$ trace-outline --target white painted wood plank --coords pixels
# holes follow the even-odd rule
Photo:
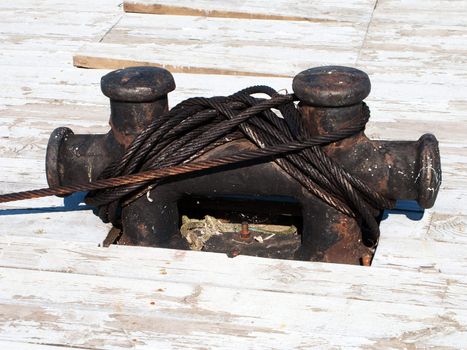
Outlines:
[[[39,207],[36,205],[34,209],[19,208],[15,209],[0,209],[0,236],[9,237],[20,236],[30,240],[36,237],[41,237],[58,240],[69,241],[89,242],[96,246],[102,243],[110,230],[110,226],[104,223],[89,210],[78,210],[73,207],[67,207],[63,205],[57,206],[45,206]]]
[[[100,93],[99,80],[106,70],[101,71],[51,68],[38,70],[18,67],[6,72],[8,82],[17,82],[0,93],[0,99],[6,106],[1,107],[0,114],[2,121],[0,132],[3,137],[9,136],[8,146],[21,150],[25,144],[16,144],[12,137],[16,134],[25,136],[28,132],[32,135],[38,134],[30,129],[32,125],[44,127],[40,141],[34,144],[42,144],[44,148],[49,134],[56,127],[64,125],[70,126],[77,132],[103,132],[107,131],[108,99]],[[464,140],[464,131],[454,116],[438,126],[437,120],[427,117],[425,113],[413,111],[399,119],[392,118],[393,114],[379,115],[377,103],[367,130],[370,137],[381,139],[417,139],[422,133],[436,131],[437,137],[448,142],[458,142]],[[238,77],[207,75],[202,76],[185,74],[174,74],[179,88],[169,96],[172,106],[186,98],[197,96],[225,95],[254,84],[269,84],[277,89],[287,88],[290,92],[291,79],[286,79],[259,77]],[[39,117],[42,123],[31,124],[29,117]],[[380,104],[391,105],[395,101],[379,101]],[[375,104],[370,97],[369,104],[373,112]],[[79,106],[68,106],[68,104],[76,104]],[[5,155],[12,155],[5,150]],[[99,108],[91,107],[98,104]]]
[[[55,47],[51,47],[49,51],[44,51],[39,48],[23,47],[18,47],[16,44],[14,47],[3,45],[1,46],[2,50],[0,56],[0,62],[1,66],[6,67],[13,65],[35,66],[36,65],[42,67],[44,66],[49,67],[55,67],[59,64],[67,65],[71,65],[72,61],[72,57],[70,57],[70,48],[67,44],[65,49],[59,50]],[[37,44],[37,46],[45,46],[49,40],[42,40],[41,43]]]
[[[73,265],[75,273],[67,274],[1,268],[0,274],[7,288],[0,290],[0,303],[2,310],[1,337],[28,340],[35,336],[45,342],[94,346],[96,341],[102,346],[128,344],[129,339],[149,348],[163,341],[170,345],[203,343],[222,347],[229,338],[229,345],[247,346],[252,337],[267,348],[283,347],[340,346],[406,346],[416,340],[418,345],[453,346],[465,341],[467,312],[458,306],[464,304],[458,299],[464,297],[466,285],[452,277],[443,282],[438,280],[439,274],[414,274],[399,272],[397,281],[384,273],[391,269],[368,269],[341,265],[288,262],[244,257],[229,259],[218,254],[173,251],[169,262],[185,266],[179,277],[172,277],[178,273],[169,263],[160,268],[153,253],[147,269],[138,269],[133,265],[134,255],[128,255],[133,264],[126,263],[124,255],[118,254],[118,261],[134,272],[133,279],[144,273],[150,279],[140,280],[116,277],[123,270],[110,263],[108,272],[112,277],[75,274],[92,259],[94,252],[86,247],[79,262]],[[196,262],[200,258],[204,282],[200,283]],[[374,280],[385,281],[388,289],[373,285]],[[384,300],[374,295],[370,298],[366,289],[377,291]],[[418,292],[423,293],[428,306],[413,301],[422,299]],[[380,278],[371,279],[372,270],[379,273]],[[132,248],[142,251],[159,251],[147,248]],[[409,283],[405,292],[401,277]],[[429,302],[432,297],[441,299],[440,303]],[[33,329],[29,325],[30,321],[41,326]],[[361,285],[357,281],[360,275],[366,283]],[[351,316],[353,321],[341,324]],[[291,288],[294,293],[280,291]],[[274,300],[274,308],[270,307],[270,300]],[[181,338],[180,330],[187,326]],[[44,262],[48,254],[43,251]],[[454,307],[448,307],[451,299]],[[102,260],[110,262],[105,255]],[[240,286],[234,288],[232,281]],[[303,277],[313,280],[303,281]]]
[[[66,2],[54,1],[37,1],[33,3],[26,1],[15,2],[10,4],[3,4],[0,10],[0,15],[3,20],[0,26],[0,65],[5,66],[15,65],[24,66],[32,66],[38,69],[44,66],[62,66],[71,63],[71,52],[87,41],[99,41],[118,20],[122,16],[122,12],[118,5],[117,1],[105,1],[106,11],[99,11],[100,6],[93,4],[91,9],[91,2],[87,1],[67,5]]]
[[[189,15],[200,15],[218,17],[243,18],[255,18],[291,20],[295,19],[311,21],[323,20],[336,21],[350,21],[358,25],[367,23],[371,15],[375,2],[374,0],[329,1],[324,3],[319,1],[313,0],[305,2],[297,1],[287,1],[281,0],[269,1],[265,0],[253,1],[233,0],[235,1],[215,1],[203,0],[194,2],[189,0],[181,0],[176,3],[166,0],[129,0],[124,2],[124,11],[131,12],[150,13],[176,15],[184,14]]]
[[[395,240],[400,238],[405,239],[409,238],[416,239],[424,239],[430,226],[433,215],[433,210],[425,210],[425,212],[420,220],[414,220],[409,218],[404,214],[400,213],[390,213],[387,218],[381,221],[380,226],[381,233],[380,244],[384,244],[387,239]],[[376,255],[379,255],[378,248]]]
[[[420,271],[424,270],[449,274],[466,275],[467,265],[465,250],[466,250],[466,245],[462,243],[458,244],[454,243],[439,242],[431,240],[415,239],[406,239],[400,238],[398,239],[387,239],[378,246],[378,252],[373,261],[374,266],[397,266],[412,270]]]
[[[93,68],[114,68],[123,66],[148,64],[169,67],[174,71],[187,72],[251,75],[291,76],[311,66],[327,64],[354,64],[363,41],[365,28],[359,28],[351,24],[321,23],[289,21],[285,23],[280,21],[251,20],[178,16],[151,16],[135,14],[126,14],[101,43],[88,44],[80,50],[74,58],[74,65]],[[184,55],[188,51],[191,55]]]
[[[431,210],[434,212],[445,214],[450,214],[454,216],[466,214],[467,192],[465,189],[459,188],[447,188],[449,184],[454,185],[453,183],[449,183],[448,180],[444,181],[446,187],[441,189],[434,206]]]
[[[391,345],[395,347],[406,346],[416,340],[419,346],[454,346],[466,340],[465,323],[466,318],[465,311],[440,307],[403,306],[376,302],[370,303],[358,300],[350,300],[286,294],[263,291],[259,295],[250,290],[238,291],[206,285],[195,285],[148,282],[142,285],[123,285],[126,280],[77,276],[72,274],[37,273],[31,274],[26,273],[14,284],[16,270],[9,274],[2,270],[3,280],[10,278],[9,285],[24,284],[24,288],[37,290],[35,298],[21,291],[15,295],[17,300],[0,306],[3,310],[0,323],[4,340],[12,337],[26,341],[37,338],[49,343],[108,348],[136,346],[140,348],[169,347],[191,347],[196,343],[208,348],[243,348],[251,346],[252,339],[263,348],[299,348],[343,346],[350,347]],[[344,327],[334,321],[356,313],[362,316]],[[270,298],[275,300],[275,308],[270,307]],[[85,294],[75,292],[78,285]],[[46,281],[42,284],[39,280],[40,276]],[[32,329],[30,323],[38,325]]]
[[[417,120],[416,116],[410,119],[404,118],[389,122],[379,121],[377,117],[373,118],[373,113],[367,126],[366,133],[370,138],[382,140],[409,140],[416,141],[421,136],[426,133],[434,134],[440,142],[447,146],[451,144],[464,143],[467,130],[463,127],[463,123],[467,124],[467,121],[446,121],[440,122],[436,120],[424,121],[426,120]]]
[[[424,121],[429,120],[441,122],[453,121],[464,122],[467,108],[467,93],[465,89],[467,82],[467,72],[450,70],[440,71],[433,71],[429,69],[414,73],[402,68],[397,71],[390,70],[391,66],[387,64],[387,70],[376,70],[367,64],[359,67],[369,74],[372,85],[372,90],[367,100],[372,108],[372,119],[376,118],[383,121],[391,121],[407,119],[420,120]]]
[[[435,70],[454,70],[459,69],[465,72],[466,23],[467,5],[465,1],[455,1],[451,2],[431,0],[425,1],[414,1],[382,0],[377,4],[361,54],[359,62],[375,68],[402,72],[406,71]]]
[[[441,213],[430,210],[424,214],[422,219],[418,221],[410,220],[404,215],[400,215],[390,214],[389,218],[382,221],[380,226],[381,232],[381,237],[379,245],[377,249],[374,261],[378,266],[389,265],[395,263],[387,253],[389,249],[392,249],[392,242],[400,240],[404,241],[408,240],[421,242],[426,241],[430,242],[436,251],[436,242],[441,242],[443,247],[445,243],[457,245],[456,249],[460,251],[467,249],[467,214],[458,214],[450,212],[446,213]],[[408,254],[407,259],[417,260],[419,257]],[[397,254],[400,252],[394,252],[390,254]],[[386,248],[388,243],[391,248]]]
[[[411,22],[417,24],[431,24],[465,25],[466,21],[465,14],[467,10],[467,5],[465,1],[461,0],[451,0],[447,1],[441,0],[378,0],[376,9],[378,14],[381,19],[385,19],[389,21],[395,20],[399,20],[403,22]],[[435,23],[432,19],[436,19]]]
[[[314,47],[318,49],[322,46],[337,50],[346,50],[354,48],[363,43],[362,30],[355,28],[355,23],[341,25],[322,23],[303,23],[295,21],[282,22],[278,21],[260,21],[254,20],[228,19],[176,16],[151,16],[136,14],[126,14],[106,36],[103,41],[107,43],[140,44],[146,44],[152,42],[160,44],[185,44],[189,53],[191,47],[196,47],[205,44],[217,44],[219,48],[228,47],[245,47],[249,49],[253,46],[258,46],[262,49],[272,46],[290,49],[295,47],[305,50],[310,47]]]
[[[457,215],[437,213],[433,213],[431,220],[430,225],[426,233],[425,239],[429,239],[434,241],[449,242],[467,244],[467,215]]]
[[[372,121],[396,121],[407,126],[406,130],[435,133],[443,144],[454,142],[467,133],[467,124],[464,119],[467,114],[467,75],[465,53],[467,3],[463,1],[438,1],[434,0],[418,1],[394,0],[380,0],[377,4],[366,38],[356,65],[369,73],[372,79],[372,92],[368,100],[372,105]],[[370,123],[368,131],[377,137],[399,135],[390,125],[373,128]],[[459,178],[465,178],[465,172],[461,171]],[[423,124],[428,120],[432,121],[428,124]]]
[[[241,256],[231,259],[223,254],[140,247],[114,246],[103,248],[83,242],[67,242],[41,238],[14,237],[0,236],[0,266],[18,269],[63,272],[84,275],[117,277],[140,280],[142,284],[145,280],[179,283],[183,282],[197,284],[201,275],[208,285],[237,289],[267,290],[277,292],[305,294],[325,297],[346,298],[352,297],[368,301],[376,300],[388,303],[429,306],[433,303],[451,307],[467,308],[465,296],[456,292],[448,292],[451,285],[464,286],[465,276],[450,276],[430,271],[423,273],[394,268],[361,267],[346,265],[265,259],[246,256]],[[366,283],[366,287],[361,289],[356,286]],[[383,293],[387,289],[391,289],[394,293]]]
[[[427,267],[442,270],[440,272],[465,274],[465,262],[463,262],[467,248],[467,217],[467,192],[464,187],[456,188],[449,188],[457,183],[446,174],[436,202],[432,209],[425,211],[424,217],[419,221],[413,221],[403,215],[390,214],[388,218],[380,223],[381,235],[373,262],[377,266],[404,266],[411,269],[415,269]]]
[[[2,23],[0,27],[0,35],[2,38],[2,44],[8,42],[18,44],[29,42],[42,38],[53,38],[57,40],[75,41],[78,40],[83,41],[100,40],[110,27],[118,20],[121,15],[121,11],[93,12],[69,11],[60,11],[52,8],[37,10],[39,9],[10,10],[2,7],[0,10],[0,15],[2,19]]]
[[[91,13],[102,12],[108,13],[113,12],[121,12],[121,0],[101,0],[97,1],[87,0],[83,0],[76,2],[65,0],[16,0],[11,2],[6,2],[2,4],[2,9],[15,10],[25,10],[31,12],[35,10],[56,10],[57,12],[64,11],[72,11],[76,13],[91,12]]]

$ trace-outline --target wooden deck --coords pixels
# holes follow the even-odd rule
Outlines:
[[[228,94],[250,85],[263,84],[291,91],[291,78],[300,71],[317,65],[336,64],[355,66],[369,72],[373,89],[367,100],[373,114],[366,132],[373,138],[417,140],[422,133],[434,132],[440,141],[443,181],[436,205],[417,221],[392,213],[382,224],[382,236],[372,267],[273,260],[242,256],[232,259],[220,254],[119,246],[99,247],[110,228],[74,199],[49,198],[0,205],[0,349],[111,349],[120,348],[163,349],[194,348],[251,349],[368,348],[372,349],[467,348],[467,2],[426,0],[272,1],[177,1],[133,0],[124,3],[126,14],[120,0],[79,1],[51,0],[17,0],[0,4],[0,64],[3,80],[0,96],[0,189],[2,193],[45,186],[45,149],[52,129],[66,125],[78,133],[95,133],[108,131],[108,100],[99,92],[100,77],[114,67],[142,64],[165,66],[173,72],[178,87],[169,97],[171,106],[188,97]],[[73,65],[98,69],[79,69]]]

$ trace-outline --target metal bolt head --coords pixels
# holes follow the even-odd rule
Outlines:
[[[233,258],[239,255],[240,255],[240,249],[237,247],[232,248],[229,252],[228,250],[227,255],[229,258]]]
[[[370,94],[371,86],[369,78],[365,72],[354,68],[341,66],[324,66],[309,69],[302,72],[295,76],[292,87],[295,94],[301,101],[312,106],[323,107],[339,107],[355,105],[359,103]]]
[[[101,89],[104,95],[115,101],[132,102],[152,102],[166,95],[175,89],[175,83],[172,74],[165,69],[157,67],[129,67],[131,68],[120,69],[109,73],[102,77],[101,82]]]
[[[371,266],[371,262],[372,258],[371,255],[367,254],[366,254],[362,256],[361,261],[363,266]]]
[[[241,225],[240,235],[241,239],[249,239],[251,235],[250,234],[248,222],[242,222]]]

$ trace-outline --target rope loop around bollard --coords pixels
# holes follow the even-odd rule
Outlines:
[[[197,97],[185,100],[155,120],[129,145],[121,159],[107,167],[97,180],[89,183],[13,193],[0,195],[0,203],[56,195],[65,195],[77,192],[90,191],[84,202],[98,208],[99,217],[105,222],[111,222],[115,225],[119,225],[117,211],[122,204],[126,205],[146,192],[149,186],[153,187],[166,178],[231,165],[243,166],[248,161],[274,161],[286,172],[310,192],[339,211],[362,221],[368,229],[368,234],[363,238],[367,245],[376,246],[379,236],[379,227],[374,212],[395,206],[393,201],[386,198],[343,169],[324,153],[321,146],[341,140],[362,131],[369,118],[369,108],[363,103],[364,118],[356,118],[355,124],[331,134],[307,138],[303,131],[301,115],[294,103],[297,99],[293,94],[279,94],[272,88],[265,86],[252,86],[231,95],[206,98]],[[196,161],[200,156],[217,147],[238,138],[247,138],[259,148],[220,158]],[[259,98],[252,95],[265,94],[269,98]],[[282,117],[278,116],[272,109],[278,110]]]

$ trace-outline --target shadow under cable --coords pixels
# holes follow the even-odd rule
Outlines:
[[[389,216],[394,214],[397,215],[405,215],[409,219],[414,221],[418,221],[422,219],[424,215],[425,210],[421,207],[418,204],[415,200],[397,200],[395,208],[393,209],[384,210],[380,219],[381,221],[386,220]]]
[[[94,207],[84,204],[84,199],[87,193],[88,192],[78,192],[66,197],[65,197],[63,202],[63,206],[46,207],[30,208],[1,209],[0,210],[0,216],[16,215],[31,214],[37,214],[59,212],[66,212],[87,210],[91,210],[95,209]]]
[[[51,213],[56,212],[64,212],[88,210],[95,210],[94,207],[84,204],[84,199],[87,193],[88,192],[78,192],[64,198],[63,206],[31,208],[4,209],[0,209],[0,216],[31,214]],[[386,220],[391,215],[404,215],[411,220],[417,221],[422,219],[424,214],[424,209],[420,207],[416,201],[404,200],[397,200],[395,209],[384,210],[380,218],[381,221]]]

